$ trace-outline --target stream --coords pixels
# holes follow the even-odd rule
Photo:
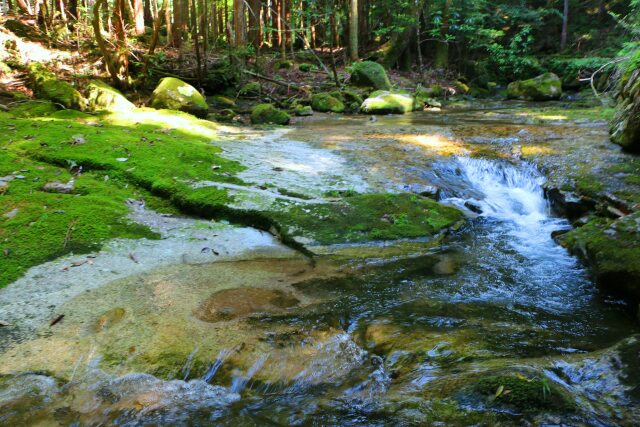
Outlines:
[[[466,210],[471,218],[436,249],[388,258],[332,262],[311,267],[306,259],[284,257],[218,265],[184,265],[137,274],[92,291],[69,303],[79,315],[70,318],[61,339],[46,333],[7,356],[15,366],[28,366],[22,372],[0,377],[0,424],[5,425],[211,425],[524,425],[634,425],[640,417],[640,402],[621,372],[621,364],[615,345],[640,331],[624,303],[596,289],[584,266],[551,238],[552,232],[572,227],[566,220],[553,215],[542,191],[546,179],[533,163],[494,156],[471,156],[470,144],[464,141],[444,155],[442,141],[451,130],[417,115],[412,118],[380,118],[384,125],[409,127],[406,132],[432,135],[406,147],[400,159],[380,154],[380,164],[372,171],[375,150],[385,154],[388,144],[381,142],[353,150],[361,136],[340,140],[317,130],[347,124],[336,119],[301,125],[297,131],[277,135],[297,145],[310,142],[309,135],[331,141],[331,156],[343,155],[353,175],[380,175],[385,179],[357,181],[357,188],[378,187],[397,189],[417,176],[440,187],[440,201]],[[552,406],[529,410],[496,403],[503,391],[488,399],[473,387],[481,378],[512,376],[545,386],[543,399],[571,402],[564,410]],[[247,308],[249,314],[220,322],[193,322],[192,311],[214,290],[230,300],[273,297],[273,308]],[[144,347],[156,349],[162,359],[178,354],[179,373],[163,379],[164,369],[134,356]],[[470,132],[477,145],[512,145],[508,138]],[[115,326],[88,333],[87,319],[101,312],[113,313],[99,325],[111,323]],[[38,351],[47,354],[30,365],[23,361]],[[511,138],[524,138],[522,128],[513,128]],[[119,306],[131,320],[110,311]],[[49,350],[67,346],[64,357]],[[539,126],[538,131],[554,132],[553,126]],[[210,284],[217,280],[226,282],[220,289]],[[64,381],[54,373],[67,370]],[[382,124],[366,124],[381,132]],[[351,160],[362,152],[361,164]],[[487,127],[494,117],[480,122]]]

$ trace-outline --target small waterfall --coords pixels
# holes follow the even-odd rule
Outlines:
[[[245,375],[233,377],[231,388],[231,392],[236,393],[240,393],[244,389],[255,374],[261,369],[268,357],[267,355],[261,355],[256,361],[249,369]]]
[[[219,353],[216,359],[213,364],[211,364],[203,376],[202,380],[208,383],[210,383],[219,369],[222,365],[232,353],[232,350],[226,349],[222,349]]]
[[[535,224],[547,218],[549,211],[548,203],[545,199],[541,185],[545,182],[545,178],[531,164],[524,162],[516,166],[504,162],[481,159],[474,159],[467,157],[459,157],[457,160],[460,173],[470,183],[468,184],[485,198],[471,201],[478,205],[483,215],[501,220],[509,220],[525,226]],[[452,201],[464,204],[467,200],[453,198]]]

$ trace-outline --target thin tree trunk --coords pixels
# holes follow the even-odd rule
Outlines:
[[[173,44],[172,42],[173,47],[179,48],[181,46],[182,42],[183,18],[182,13],[183,9],[181,4],[183,0],[174,0],[173,3],[173,38],[172,36]]]
[[[134,30],[136,35],[143,35],[145,32],[145,22],[144,15],[145,11],[144,4],[143,0],[134,0],[133,6],[134,22]]]
[[[358,0],[350,0],[349,32],[349,44],[350,60],[353,62],[358,61],[359,57],[358,56],[358,29],[359,19]]]
[[[201,54],[199,46],[199,40],[197,24],[197,15],[196,0],[191,0],[191,32],[194,44],[195,54],[196,54],[197,76],[198,86],[201,87],[202,85],[202,65]]]
[[[168,0],[165,0],[165,3],[163,5],[163,13],[158,14],[161,16],[164,15],[166,26],[166,43],[169,47],[173,42],[173,29],[171,19],[171,12],[168,6]]]
[[[569,13],[569,0],[564,0],[563,15],[562,24],[561,37],[560,46],[560,50],[564,50],[566,48],[567,40],[568,15]]]
[[[151,40],[148,53],[149,55],[153,54],[157,44],[162,23],[162,19],[166,18],[169,0],[164,0],[162,6],[161,10],[156,14],[156,18],[153,23],[154,28],[153,29],[152,39]]]

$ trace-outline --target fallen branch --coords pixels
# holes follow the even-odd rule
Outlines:
[[[244,73],[263,80],[268,81],[275,84],[299,91],[306,91],[305,89],[301,87],[291,83],[281,81],[252,72],[248,70],[243,70]]]
[[[605,64],[592,73],[590,77],[586,79],[579,79],[579,81],[590,81],[590,85],[594,93],[594,95],[598,98],[600,98],[600,96],[596,89],[594,81],[594,79],[596,75],[607,67],[614,64],[625,60],[628,59],[628,55],[624,57],[618,58]]]

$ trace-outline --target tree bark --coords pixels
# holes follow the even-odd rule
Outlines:
[[[240,47],[246,45],[246,35],[245,12],[245,5],[244,0],[234,0],[233,4],[234,10],[234,21],[235,44],[236,47]]]
[[[566,48],[567,40],[568,15],[569,13],[569,0],[564,0],[563,15],[562,24],[561,37],[560,46],[560,50],[564,50]]]
[[[249,8],[248,12],[249,20],[249,26],[248,35],[249,41],[255,48],[259,48],[261,41],[261,27],[260,23],[261,9],[261,0],[249,0]]]
[[[350,6],[349,29],[349,44],[350,60],[354,62],[359,60],[358,53],[358,36],[359,34],[358,29],[359,19],[358,0],[350,0]]]
[[[134,26],[134,30],[136,35],[143,35],[145,32],[144,5],[143,0],[133,0]]]

